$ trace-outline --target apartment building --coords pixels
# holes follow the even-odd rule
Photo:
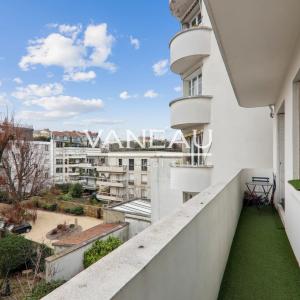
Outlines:
[[[299,204],[300,194],[289,184],[290,180],[299,179],[300,169],[300,153],[299,149],[300,131],[300,84],[300,21],[299,17],[300,1],[257,1],[246,3],[233,0],[226,4],[219,1],[207,0],[208,10],[217,34],[217,39],[237,97],[238,104],[251,110],[256,110],[260,107],[269,107],[271,116],[273,120],[273,165],[277,183],[277,191],[276,195],[277,207],[284,223],[288,237],[298,262],[300,262],[300,231],[299,222],[300,208]],[[230,19],[226,15],[226,11],[233,11],[239,13],[232,13]],[[238,32],[232,32],[232,28],[239,28]]]
[[[121,202],[134,199],[151,199],[151,192],[152,186],[155,191],[161,188],[159,182],[155,177],[152,181],[152,176],[158,168],[162,170],[168,170],[168,175],[170,172],[170,165],[175,163],[182,158],[181,152],[153,151],[134,151],[108,152],[104,149],[99,147],[91,148],[85,134],[77,131],[65,132],[56,132],[52,133],[51,147],[52,167],[53,178],[55,183],[80,182],[84,188],[97,193],[97,198],[101,201],[109,203],[114,202]]]
[[[169,44],[170,52],[170,67],[172,72],[180,76],[182,83],[182,96],[169,102],[170,110],[171,127],[182,131],[188,144],[185,148],[185,157],[180,163],[171,167],[169,197],[157,198],[160,213],[154,213],[158,219],[165,216],[165,212],[170,212],[170,207],[174,209],[208,187],[227,178],[236,170],[245,167],[267,169],[262,175],[271,176],[272,158],[272,121],[269,117],[269,108],[260,108],[253,110],[248,110],[239,106],[228,76],[206,8],[203,1],[190,1],[170,1],[171,12],[178,20],[180,29],[171,39]]]
[[[176,56],[187,65],[199,58],[203,61],[202,84],[203,93],[211,95],[210,108],[211,118],[205,121],[204,129],[210,125],[214,130],[211,181],[212,185],[188,201],[176,211],[126,243],[104,260],[97,263],[87,272],[83,272],[50,295],[46,299],[68,298],[79,299],[86,297],[90,299],[192,299],[218,300],[221,283],[242,209],[245,184],[250,176],[267,174],[265,168],[271,167],[276,176],[276,206],[296,258],[295,269],[300,265],[300,228],[299,224],[300,206],[300,193],[287,181],[299,178],[300,170],[300,121],[300,95],[299,91],[300,73],[300,2],[292,0],[241,1],[204,0],[207,10],[201,6],[202,15],[196,18],[214,31],[201,28],[187,29],[177,36],[180,52]],[[263,269],[252,267],[251,276],[245,278],[240,271],[238,280],[231,282],[232,290],[236,291],[236,286],[245,291],[244,298],[238,293],[224,299],[299,299],[299,294],[294,297],[289,294],[292,285],[298,285],[299,277],[295,282],[280,280],[286,273],[298,273],[292,268],[293,264],[283,267],[286,263],[285,257],[279,256],[267,266],[274,272],[274,276],[263,275],[262,279],[249,287],[248,282],[259,276]],[[254,244],[260,244],[260,252],[253,257],[262,265],[275,253],[281,250],[291,257],[291,251],[278,240],[275,247],[262,248],[263,239],[269,242],[282,228],[278,221],[274,229],[262,239],[246,245],[240,253],[240,258],[246,255],[245,249],[253,250]],[[169,0],[172,13],[182,21],[199,4],[203,5],[202,1],[184,0]],[[190,98],[170,104],[174,127],[177,117],[191,116],[197,111],[195,103]],[[234,167],[241,169],[216,183],[214,176],[218,168],[222,168],[216,178],[225,174]],[[258,210],[257,222],[263,222],[267,215]],[[182,114],[174,114],[176,107],[181,103]],[[174,53],[175,39],[171,44],[171,58]],[[210,84],[207,75],[210,71],[214,76]],[[280,293],[270,296],[273,289],[278,290],[279,285]],[[189,101],[194,107],[193,111],[187,109]],[[185,178],[193,180],[187,169]],[[267,130],[272,119],[272,131]],[[219,151],[226,149],[224,155],[219,155]],[[192,37],[183,41],[183,35]],[[81,289],[85,283],[90,289]],[[121,269],[123,274],[115,280]],[[253,237],[257,236],[257,231],[252,231]],[[239,143],[232,142],[235,136]],[[185,119],[179,119],[179,123],[184,123]],[[234,112],[240,112],[239,119]],[[279,272],[276,265],[281,263]],[[185,54],[190,58],[184,61]],[[197,115],[201,117],[199,108]],[[206,111],[204,104],[202,112]],[[242,227],[247,227],[247,221]]]

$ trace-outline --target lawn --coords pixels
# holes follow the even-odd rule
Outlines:
[[[248,207],[243,209],[233,243],[219,295],[219,300],[270,300],[293,300],[300,299],[300,270],[277,212],[270,207],[266,207],[259,210],[254,207]]]

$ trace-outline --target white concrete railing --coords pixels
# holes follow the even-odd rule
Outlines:
[[[238,221],[242,206],[242,190],[241,179],[244,171],[240,171],[225,183],[212,186],[185,203],[178,211],[149,227],[100,261],[96,263],[44,298],[48,300],[67,299],[77,300],[82,299],[97,300],[114,299],[131,300],[135,299],[156,300],[161,299],[168,300],[197,299],[216,300]]]

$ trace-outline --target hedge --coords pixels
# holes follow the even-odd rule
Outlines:
[[[96,241],[90,249],[84,252],[84,258],[83,263],[85,269],[102,258],[117,248],[122,244],[122,242],[119,238],[113,237],[112,236],[105,240],[100,240]]]

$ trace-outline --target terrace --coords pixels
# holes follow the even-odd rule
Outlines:
[[[254,175],[263,173],[267,170],[242,170],[234,175],[225,182],[210,187],[187,202],[173,214],[154,224],[90,267],[50,294],[44,299],[131,299],[170,299],[174,300],[191,299],[240,299],[300,299],[300,273],[277,212],[266,208],[246,208],[242,210],[245,182]]]

